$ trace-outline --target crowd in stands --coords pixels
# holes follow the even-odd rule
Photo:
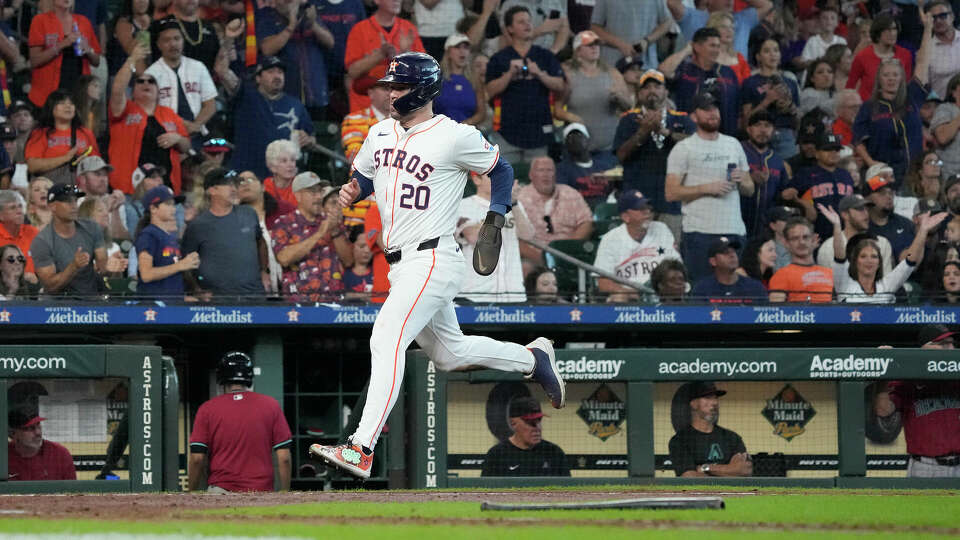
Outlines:
[[[125,295],[180,301],[380,301],[389,286],[379,216],[372,198],[341,210],[335,196],[372,125],[390,115],[390,89],[378,80],[399,52],[424,51],[438,59],[445,80],[433,111],[478,128],[513,166],[517,177],[499,266],[492,276],[475,276],[468,260],[490,197],[490,179],[477,173],[467,180],[456,233],[469,265],[461,297],[472,302],[814,302],[891,303],[911,300],[960,301],[960,40],[953,0],[38,0],[0,10],[0,179],[0,294],[4,298],[98,298]],[[575,273],[554,249],[597,267],[579,292]]]

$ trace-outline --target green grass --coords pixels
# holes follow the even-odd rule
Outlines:
[[[437,538],[445,540],[475,540],[479,538],[495,540],[557,540],[595,538],[602,535],[603,540],[646,538],[662,540],[688,540],[692,538],[706,538],[722,540],[744,540],[747,535],[743,530],[706,531],[679,528],[661,529],[639,529],[604,527],[602,531],[593,526],[538,527],[522,525],[514,526],[476,526],[472,527],[445,525],[347,524],[320,525],[292,522],[193,522],[155,523],[77,520],[0,519],[0,533],[33,534],[84,534],[125,533],[216,536],[229,535],[242,537],[283,536],[306,538],[329,538],[337,534],[342,538],[387,540],[423,540]],[[908,540],[915,538],[951,538],[947,536],[885,532],[785,531],[749,531],[750,540],[780,539],[793,536],[811,540],[829,539]]]
[[[251,507],[202,511],[197,514],[228,514],[267,517],[287,516],[345,518],[393,518],[527,520],[531,518],[547,520],[628,520],[633,521],[668,520],[698,522],[707,521],[742,524],[815,524],[839,526],[867,526],[880,527],[893,526],[953,528],[960,526],[960,497],[929,495],[767,495],[763,496],[726,497],[726,510],[577,510],[523,511],[519,512],[481,511],[478,502],[393,503],[351,502],[315,503],[269,507]]]

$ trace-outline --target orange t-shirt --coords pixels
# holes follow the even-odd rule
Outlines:
[[[114,169],[110,174],[110,184],[113,188],[118,189],[129,195],[133,195],[132,175],[139,164],[143,136],[148,122],[148,116],[142,107],[132,100],[127,100],[125,108],[119,116],[110,115],[110,158]],[[158,105],[154,111],[154,116],[159,124],[168,132],[176,132],[185,137],[189,136],[180,117],[172,109]],[[171,169],[169,178],[174,192],[179,195],[181,191],[181,154],[175,145],[169,148]]]
[[[276,187],[272,176],[265,179],[263,183],[264,187],[264,190],[275,198],[291,204],[295,207],[298,207],[298,202],[292,190],[292,181],[286,188],[280,189]]]
[[[24,157],[28,160],[32,158],[49,158],[63,156],[71,150],[71,129],[59,130],[48,130],[44,128],[35,128],[30,134],[24,149]],[[94,134],[89,129],[79,126],[76,130],[76,144],[79,148],[78,156],[85,152],[88,147],[92,147],[91,155],[100,155]]]
[[[833,283],[833,272],[831,268],[815,265],[801,265],[792,263],[778,270],[770,280],[769,288],[770,292],[787,292],[787,301],[794,302],[826,303],[832,301]]]
[[[416,28],[410,21],[397,17],[389,33],[372,16],[359,22],[351,29],[347,39],[344,58],[344,65],[348,70],[350,65],[359,60],[374,50],[380,47],[383,41],[389,42],[399,49],[399,43],[402,37],[410,32],[415,36],[410,51],[416,52],[425,52],[422,42]],[[356,111],[370,106],[370,100],[368,96],[355,93],[351,87],[349,93],[351,111]],[[384,77],[389,62],[385,60],[368,71],[367,75],[377,79]]]
[[[382,231],[381,217],[376,203],[372,201],[364,216],[364,238],[372,252],[373,290],[372,302],[383,303],[390,288],[388,277],[390,265],[386,262],[384,253],[376,242]]]
[[[15,244],[26,257],[25,272],[34,273],[34,266],[32,258],[30,255],[30,247],[34,238],[39,232],[37,228],[28,224],[22,224],[19,229],[18,235],[15,237],[11,235],[5,226],[0,226],[0,245]]]
[[[60,74],[63,54],[73,54],[72,48],[67,48],[47,63],[32,69],[31,86],[28,97],[35,106],[42,107],[50,93],[60,86]],[[50,11],[36,15],[31,22],[28,39],[28,46],[46,49],[55,48],[59,42],[63,40],[65,35],[60,21],[54,12]],[[79,31],[95,53],[101,54],[101,46],[89,20],[82,15],[72,14],[73,20],[76,24]],[[81,61],[83,74],[90,74],[89,60],[84,56]]]

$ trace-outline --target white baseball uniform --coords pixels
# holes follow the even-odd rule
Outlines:
[[[498,264],[493,273],[487,276],[478,275],[472,265],[473,246],[464,239],[459,240],[465,257],[465,278],[461,291],[461,295],[474,302],[526,302],[526,295],[524,291],[522,266],[516,227],[516,215],[525,211],[518,200],[512,210],[506,214],[505,224],[502,230],[502,244]],[[490,201],[475,194],[460,201],[458,231],[465,227],[479,225],[483,222],[490,205]]]
[[[375,321],[370,342],[371,354],[371,376],[367,400],[358,428],[351,438],[353,443],[373,449],[401,388],[405,365],[405,351],[414,338],[440,370],[447,371],[473,366],[528,373],[534,369],[534,355],[520,344],[500,342],[486,337],[462,335],[452,300],[460,290],[465,268],[464,258],[454,236],[459,208],[469,170],[487,174],[499,159],[499,148],[490,144],[474,127],[458,123],[442,115],[437,115],[405,131],[398,121],[388,118],[372,126],[353,163],[357,172],[372,180],[383,227],[383,240],[389,251],[401,250],[401,260],[392,265],[389,273],[390,291]],[[419,244],[439,237],[438,246],[418,251]]]
[[[618,277],[643,284],[649,281],[651,272],[665,259],[683,260],[674,247],[674,238],[668,227],[661,222],[651,221],[643,239],[639,242],[633,239],[628,232],[626,224],[622,224],[603,235],[601,238],[594,264],[599,268],[613,273]]]

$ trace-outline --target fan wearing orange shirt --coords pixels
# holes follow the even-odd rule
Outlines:
[[[46,175],[57,184],[72,184],[75,180],[73,170],[77,161],[87,155],[100,155],[95,136],[89,129],[82,126],[82,122],[76,113],[76,108],[69,94],[63,90],[54,90],[47,98],[39,117],[37,125],[29,136],[24,150],[24,154],[30,175]]]
[[[53,0],[53,10],[37,15],[31,20],[28,39],[30,64],[32,68],[31,86],[28,97],[37,108],[43,105],[52,91],[58,88],[68,88],[82,75],[90,75],[90,66],[99,66],[101,47],[90,21],[82,15],[72,13],[73,0]]]
[[[789,220],[785,226],[783,232],[787,248],[791,255],[791,263],[777,271],[771,278],[769,286],[771,302],[803,302],[822,303],[831,302],[833,295],[833,269],[814,264],[814,255],[815,237],[813,225],[804,218],[796,217]]]

